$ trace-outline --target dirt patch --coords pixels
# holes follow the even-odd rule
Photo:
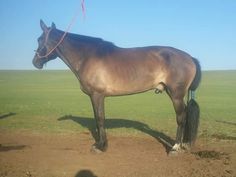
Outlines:
[[[139,137],[120,137],[108,136],[109,142],[109,147],[107,152],[100,154],[95,154],[90,152],[90,148],[94,141],[90,133],[61,135],[49,134],[15,133],[1,132],[0,137],[0,177],[127,177],[191,177],[189,176],[198,177],[236,177],[236,141],[207,141],[201,137],[197,142],[196,146],[192,153],[185,153],[174,156],[168,155],[164,146],[154,138],[149,136]]]

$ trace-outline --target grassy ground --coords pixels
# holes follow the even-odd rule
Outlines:
[[[34,132],[66,133],[87,131],[94,127],[94,122],[89,97],[80,91],[80,86],[74,75],[69,71],[0,71],[0,130],[14,131],[17,130],[28,130]],[[106,123],[110,134],[120,134],[124,135],[135,134],[140,134],[140,128],[147,126],[154,130],[173,136],[175,135],[176,127],[175,116],[172,105],[168,97],[165,93],[157,95],[152,91],[141,94],[129,96],[106,98],[106,115],[107,119]],[[201,110],[200,136],[219,136],[236,138],[236,71],[208,71],[203,73],[203,77],[202,82],[196,94],[198,103],[200,104]]]

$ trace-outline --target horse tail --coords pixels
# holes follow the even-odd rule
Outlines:
[[[201,67],[197,59],[193,58],[192,58],[194,63],[195,63],[196,68],[196,72],[195,77],[192,82],[189,88],[188,94],[187,107],[187,117],[186,121],[184,137],[183,142],[188,144],[191,146],[193,145],[197,137],[198,128],[199,122],[200,112],[200,108],[198,104],[195,100],[195,96],[194,91],[196,90],[200,83],[201,79]]]
[[[199,85],[201,80],[201,68],[200,64],[198,60],[194,58],[192,58],[193,61],[196,67],[196,73],[194,79],[191,84],[189,90],[195,91]]]

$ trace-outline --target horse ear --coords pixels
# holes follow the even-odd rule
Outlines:
[[[52,22],[51,27],[52,29],[56,29],[56,26],[54,22]]]
[[[48,30],[47,26],[46,25],[43,21],[44,20],[40,20],[40,23],[41,29],[45,32],[49,31]]]

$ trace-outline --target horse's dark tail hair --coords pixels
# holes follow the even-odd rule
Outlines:
[[[193,58],[192,58],[194,63],[195,63],[196,68],[196,72],[195,77],[192,82],[189,89],[188,93],[187,108],[187,117],[185,127],[184,137],[183,141],[184,143],[188,143],[190,146],[194,145],[195,141],[197,137],[198,128],[199,122],[200,112],[200,108],[198,104],[195,100],[195,99],[194,91],[196,90],[200,83],[201,79],[201,68],[199,63],[197,59]]]
[[[200,113],[200,109],[198,104],[194,99],[190,99],[187,104],[187,117],[185,127],[183,143],[186,143],[190,145],[190,146],[194,145],[195,141],[196,141],[198,129]]]

